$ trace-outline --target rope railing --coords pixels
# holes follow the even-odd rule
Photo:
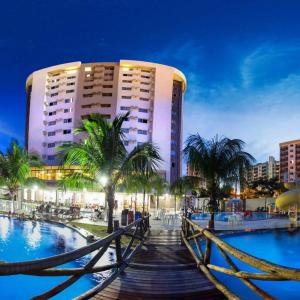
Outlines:
[[[118,220],[114,220],[114,232],[104,238],[85,246],[75,250],[47,258],[21,262],[5,262],[1,261],[0,266],[0,276],[23,274],[23,275],[40,276],[69,276],[65,281],[45,292],[32,298],[35,300],[41,300],[48,299],[60,293],[80,279],[83,275],[111,270],[111,274],[102,282],[76,299],[88,299],[105,288],[109,284],[125,269],[133,256],[142,245],[149,229],[149,216],[146,217],[139,219],[125,227],[121,228]],[[116,255],[116,262],[102,266],[96,266],[97,263],[108,249],[114,243]],[[97,251],[83,267],[75,268],[54,268],[75,260],[90,254],[95,251]],[[122,236],[131,237],[127,245],[122,248],[121,240]],[[135,247],[132,246],[137,242]]]
[[[197,264],[198,269],[202,271],[228,299],[240,299],[238,295],[234,294],[231,290],[216,278],[210,270],[236,277],[243,283],[258,295],[264,299],[276,299],[252,282],[251,279],[269,281],[282,281],[289,280],[300,281],[300,269],[290,268],[275,264],[263,259],[260,259],[234,247],[225,242],[208,229],[200,226],[184,216],[182,220],[182,229],[181,234],[184,242]],[[228,268],[216,265],[211,263],[212,251],[212,245],[213,243],[224,259],[228,266]],[[230,257],[231,256],[248,265],[262,272],[263,273],[248,272],[240,270]],[[205,250],[201,249],[204,244]]]

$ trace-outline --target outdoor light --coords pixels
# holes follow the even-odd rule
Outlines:
[[[107,184],[108,180],[109,179],[105,176],[101,176],[99,181],[101,181],[99,182],[103,185],[101,186],[105,186]]]

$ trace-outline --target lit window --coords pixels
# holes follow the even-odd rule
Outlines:
[[[85,71],[88,72],[89,72],[93,69],[90,67],[85,67]]]

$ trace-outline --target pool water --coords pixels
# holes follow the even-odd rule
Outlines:
[[[223,236],[222,239],[231,245],[254,256],[258,257],[277,264],[293,268],[300,268],[300,231],[298,231],[291,233],[285,230],[271,230],[258,232],[237,234],[229,236]],[[300,282],[288,281],[265,281],[253,280],[257,285],[277,299],[286,299],[290,300],[295,299],[300,299]],[[213,272],[217,277],[222,282],[235,293],[239,295],[242,300],[262,299],[258,296],[247,287],[237,278],[217,272]],[[214,247],[212,251],[212,263],[229,268],[219,251]],[[262,272],[252,267],[246,265],[235,258],[231,257],[240,269],[245,271]]]
[[[22,221],[12,218],[0,216],[0,261],[6,261],[11,262],[31,260],[49,257],[73,250],[86,245],[87,243],[84,237],[72,229],[62,225],[43,222]],[[67,276],[53,277],[43,277],[20,275],[12,276],[0,276],[0,287],[1,299],[19,299],[17,300],[28,299],[47,291],[68,278]],[[103,275],[99,274],[89,275],[84,276],[74,284],[63,292],[51,299],[71,299],[90,289],[103,280]],[[83,266],[90,257],[90,255],[72,262],[68,263],[62,267],[69,267],[73,268]],[[107,263],[114,258],[107,252],[99,263]]]
[[[254,212],[250,214],[252,215],[243,218],[244,221],[253,221],[269,219],[271,218],[271,215],[265,212]],[[231,212],[221,212],[215,214],[214,219],[215,221],[219,221],[228,222],[228,218],[234,213]],[[193,220],[209,220],[210,218],[210,214],[208,213],[194,213],[191,218]]]

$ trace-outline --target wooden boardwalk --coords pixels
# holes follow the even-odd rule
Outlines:
[[[124,272],[107,287],[92,299],[105,300],[119,299],[122,300],[147,300],[154,299],[171,300],[210,299],[225,299],[224,295],[220,293],[210,281],[197,269],[194,261],[185,246],[181,244],[180,235],[180,231],[152,230],[148,238],[143,247],[135,256],[132,263],[126,268]]]

